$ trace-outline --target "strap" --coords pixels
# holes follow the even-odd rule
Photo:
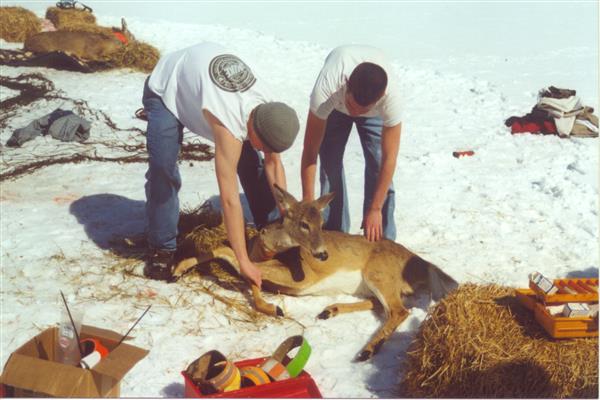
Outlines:
[[[284,365],[278,361],[273,358],[269,358],[260,366],[270,378],[276,381],[284,380],[285,379],[289,379],[290,377],[289,373]]]
[[[240,367],[240,371],[242,382],[242,387],[253,386],[258,386],[264,384],[270,383],[270,379],[268,375],[260,367],[253,366]]]
[[[279,345],[272,357],[265,362],[262,367],[274,380],[282,380],[284,375],[287,375],[292,378],[296,377],[301,373],[309,358],[311,353],[311,348],[307,340],[302,335],[298,335],[287,338]],[[284,374],[279,371],[280,367],[285,363],[287,354],[296,347],[300,347],[295,356],[284,366],[287,374]],[[273,376],[274,374],[278,376]]]
[[[241,384],[241,377],[239,369],[235,365],[229,361],[219,351],[213,350],[204,354],[189,365],[186,372],[198,387],[207,386],[218,392],[226,392],[239,389]]]

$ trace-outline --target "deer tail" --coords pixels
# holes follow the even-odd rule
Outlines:
[[[444,272],[439,268],[433,264],[429,263],[428,266],[428,272],[429,286],[431,291],[431,295],[434,301],[438,301],[444,297],[449,293],[458,287],[458,283],[454,279]]]

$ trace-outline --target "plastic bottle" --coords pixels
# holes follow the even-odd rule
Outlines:
[[[77,334],[76,334],[66,309],[63,308],[61,312],[61,318],[58,331],[58,336],[56,346],[56,361],[64,364],[73,365],[79,365],[81,358],[77,338],[80,334],[83,317],[83,312],[72,308],[70,309]]]

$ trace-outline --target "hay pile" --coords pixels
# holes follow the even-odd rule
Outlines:
[[[210,202],[206,202],[195,209],[182,211],[179,221],[178,228],[179,233],[178,238],[178,253],[177,258],[181,259],[209,252],[214,249],[228,244],[226,231],[223,222],[221,213],[214,209]],[[239,284],[247,284],[233,269],[221,262],[217,261],[211,261],[201,266],[199,269],[203,274],[215,276],[221,283],[238,285]],[[248,241],[258,233],[255,228],[248,225],[246,227],[246,237]]]
[[[156,65],[160,57],[160,54],[158,50],[152,46],[146,43],[135,40],[130,42],[127,46],[123,46],[116,52],[112,54],[109,63],[115,68],[131,68],[146,73],[150,73]]]
[[[96,26],[96,17],[90,12],[79,9],[63,9],[56,7],[49,7],[46,12],[46,19],[50,20],[53,23],[57,30],[68,30],[72,31],[85,30],[91,26]]]
[[[598,398],[598,338],[587,339],[552,340],[535,321],[531,312],[523,307],[514,296],[514,289],[494,285],[482,286],[467,283],[439,303],[424,322],[409,350],[404,377],[400,386],[400,395],[408,397],[461,398],[565,398]]]
[[[23,42],[28,37],[33,34],[40,32],[41,28],[41,24],[37,16],[33,12],[21,7],[0,7],[0,38],[1,38],[9,42]]]

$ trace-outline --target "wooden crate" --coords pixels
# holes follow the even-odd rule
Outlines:
[[[599,280],[596,278],[579,278],[577,279],[555,279],[553,282],[558,289],[557,293],[549,295],[540,290],[537,286],[530,281],[529,286],[538,296],[541,300],[547,304],[554,303],[581,302],[598,302],[598,284]]]
[[[534,316],[537,321],[551,337],[558,339],[566,338],[589,337],[598,337],[598,319],[590,317],[572,317],[554,316],[550,314],[543,303],[539,301],[538,293],[533,290],[527,289],[517,289],[516,292],[517,297],[524,306],[534,312]],[[581,302],[581,300],[575,300]]]

